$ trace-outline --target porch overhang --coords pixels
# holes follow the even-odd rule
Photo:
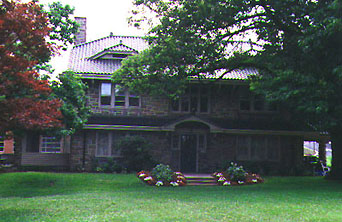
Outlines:
[[[258,135],[293,136],[300,136],[304,138],[319,138],[323,136],[318,132],[295,131],[279,130],[267,130],[245,129],[225,129],[217,127],[211,127],[209,133],[225,134],[246,135]],[[167,126],[160,126],[162,127],[154,126],[149,126],[127,125],[116,125],[94,124],[86,124],[82,129],[89,130],[111,130],[134,131],[139,131],[162,132],[172,132],[176,131],[175,126],[185,121],[181,121]],[[186,121],[190,121],[189,119]]]

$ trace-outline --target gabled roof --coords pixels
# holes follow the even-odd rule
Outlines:
[[[74,46],[71,52],[68,64],[68,68],[78,74],[82,74],[85,73],[95,75],[93,76],[100,75],[111,74],[120,67],[121,61],[119,60],[112,60],[108,59],[104,60],[100,59],[93,59],[93,57],[100,57],[107,53],[112,53],[116,52],[121,53],[137,53],[148,48],[147,42],[140,37],[128,36],[113,36],[111,35],[94,41],[84,43]]]
[[[138,52],[138,51],[134,49],[123,44],[121,40],[120,43],[120,44],[115,45],[108,48],[106,48],[103,50],[88,58],[91,59],[98,59],[105,58],[106,55],[114,55],[112,54],[127,55],[127,56],[130,55],[137,54]]]
[[[130,36],[115,36],[111,35],[106,37],[74,46],[70,54],[68,69],[78,74],[83,78],[88,79],[101,79],[103,80],[111,78],[111,74],[117,70],[121,65],[121,59],[125,57],[125,55],[130,55],[138,53],[148,48],[148,44],[142,37]],[[235,70],[228,72],[222,77],[221,76],[226,70],[224,69],[218,70],[213,74],[203,75],[204,79],[215,79],[220,78],[224,80],[246,80],[253,75],[258,75],[258,70],[250,68],[252,69]],[[115,59],[109,57],[113,54],[118,54],[124,56]]]

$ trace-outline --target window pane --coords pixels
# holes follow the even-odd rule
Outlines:
[[[199,90],[199,86],[197,85],[192,85],[191,88],[191,95],[197,95]]]
[[[105,132],[98,132],[97,143],[97,153],[96,151],[97,156],[108,156],[109,154],[109,133]]]
[[[246,86],[245,88],[241,88],[239,93],[240,103],[240,110],[247,111],[251,110],[251,105],[250,92],[248,88]]]
[[[101,91],[100,104],[103,105],[111,105],[111,90],[112,84],[110,83],[101,83]]]
[[[175,100],[171,100],[171,107],[172,111],[179,111],[179,99]]]
[[[206,145],[207,147],[206,140],[206,136],[204,135],[199,135],[198,138],[198,146],[199,150],[201,153],[205,153],[206,151]]]
[[[115,133],[112,133],[111,138],[112,136],[111,144],[112,152],[112,156],[119,156],[121,155],[121,151],[122,150],[118,149],[117,145],[118,137]]]
[[[251,158],[257,160],[264,160],[266,156],[266,150],[265,141],[265,137],[261,136],[256,136],[258,137],[253,137],[252,139],[251,154]]]
[[[254,110],[259,111],[265,110],[265,102],[263,97],[259,95],[255,95],[254,100]]]
[[[111,96],[101,96],[101,105],[111,105]]]
[[[111,94],[111,85],[113,84],[109,83],[102,83],[101,86],[101,96],[110,96]]]
[[[192,112],[197,112],[198,102],[198,97],[196,96],[192,96],[191,99],[191,109],[190,107],[191,111]]]
[[[208,95],[209,90],[207,86],[201,86],[200,91],[201,96],[204,95]]]
[[[125,106],[125,90],[124,88],[117,85],[115,87],[115,101],[114,105],[117,106]]]
[[[139,97],[133,96],[129,98],[129,106],[139,106]]]
[[[189,110],[189,104],[190,106],[189,98],[187,97],[183,98],[181,100],[181,111],[184,112],[188,112]]]
[[[41,152],[44,152],[57,153],[61,152],[61,143],[60,139],[55,138],[57,137],[51,136],[42,136],[41,141],[41,145],[40,143],[41,148]]]
[[[208,97],[204,96],[201,96],[200,105],[200,112],[208,112],[208,105],[209,101]]]

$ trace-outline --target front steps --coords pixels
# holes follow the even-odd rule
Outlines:
[[[214,177],[209,174],[184,174],[184,178],[185,177],[187,182],[187,186],[216,186],[217,184],[214,178]]]

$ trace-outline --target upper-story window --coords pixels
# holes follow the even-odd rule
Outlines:
[[[100,106],[121,107],[139,107],[140,105],[140,100],[139,96],[135,94],[130,92],[129,90],[118,85],[112,84],[113,83],[102,82],[100,86]]]
[[[266,102],[263,96],[254,94],[250,91],[248,87],[244,87],[246,88],[240,88],[239,95],[239,107],[241,111],[276,111],[277,109],[276,105],[275,104],[271,104]]]
[[[203,113],[208,113],[209,111],[209,99],[210,89],[208,86],[192,85],[186,89],[185,94],[178,99],[176,100],[172,100],[171,103],[171,110],[174,112],[182,112]]]

